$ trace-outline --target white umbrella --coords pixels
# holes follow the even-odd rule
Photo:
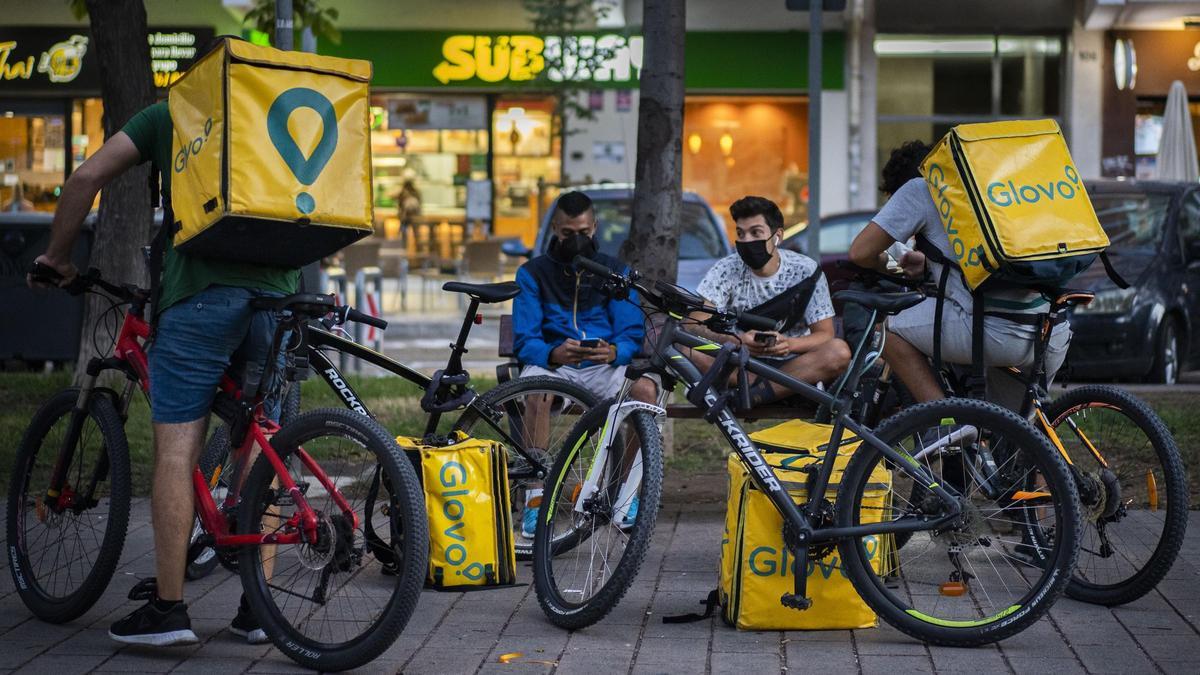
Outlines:
[[[1161,139],[1156,161],[1156,172],[1159,180],[1196,181],[1200,176],[1200,163],[1197,158],[1196,145],[1188,103],[1187,92],[1182,82],[1174,81],[1171,85],[1167,99]]]

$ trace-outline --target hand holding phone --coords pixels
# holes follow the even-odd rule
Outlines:
[[[775,334],[771,333],[756,332],[754,335],[754,341],[766,347],[772,347],[776,342],[777,338]]]
[[[600,347],[602,343],[602,340],[595,338],[585,339],[580,341],[580,347],[587,349],[595,349]]]

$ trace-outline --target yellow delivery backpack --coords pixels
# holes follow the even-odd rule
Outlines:
[[[173,125],[171,198],[174,246],[182,252],[211,258],[297,268],[334,252],[372,232],[372,207],[368,91],[371,63],[276,49],[228,39],[190,68],[169,90],[168,105]]]
[[[970,290],[997,286],[1057,288],[1089,266],[1110,243],[1099,222],[1057,123],[1052,120],[1030,120],[957,125],[938,142],[922,164],[921,171],[939,213],[964,281]],[[1102,258],[1110,275],[1114,274],[1106,258]]]
[[[780,596],[794,591],[794,562],[783,541],[783,519],[768,497],[755,487],[738,456],[730,455],[728,462],[729,491],[720,562],[719,602],[725,622],[745,630],[806,630],[863,628],[876,626],[877,617],[861,599],[848,578],[837,548],[821,559],[808,558],[807,592],[813,603],[809,610],[799,611],[781,606]],[[801,469],[820,461],[827,449],[832,426],[795,419],[750,435],[797,503],[807,501],[806,474]],[[879,522],[891,491],[891,473],[880,465],[873,471],[864,498],[863,523]],[[837,452],[828,495],[835,493],[847,463],[861,442],[848,432]],[[867,543],[875,570],[879,572],[892,537],[882,535]]]
[[[497,442],[468,437],[460,432],[455,444],[441,447],[422,444],[418,438],[398,437],[397,442],[410,456],[419,457],[430,535],[430,566],[427,584],[437,589],[509,585],[515,582],[515,559],[506,456],[503,446]]]

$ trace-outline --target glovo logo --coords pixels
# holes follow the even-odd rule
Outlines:
[[[272,102],[267,115],[267,125],[268,135],[280,156],[298,181],[305,186],[311,186],[322,172],[335,150],[338,140],[338,119],[332,103],[322,94],[310,88],[296,87],[283,92]],[[312,153],[306,158],[288,129],[288,120],[295,110],[302,107],[311,109],[320,116],[322,123],[322,133]],[[314,198],[308,192],[301,190],[297,195],[295,201],[298,212],[306,215],[313,212],[316,206]]]
[[[179,151],[175,156],[173,165],[175,173],[180,173],[185,170],[190,157],[197,155],[205,146],[210,135],[213,125],[213,119],[210,117],[206,119],[203,129],[203,134],[197,136],[190,141],[183,144]]]
[[[42,55],[37,68],[38,72],[46,73],[50,82],[56,83],[72,82],[82,70],[83,57],[87,50],[88,37],[80,35],[72,35],[68,40],[54,44]]]
[[[941,219],[954,255],[960,266],[977,266],[981,264],[980,257],[981,253],[980,248],[973,248],[968,251],[956,225],[951,202],[946,193],[949,186],[947,182],[944,169],[938,163],[931,163],[927,172],[926,180],[929,185],[936,190],[935,205]]]
[[[1037,203],[1043,199],[1050,201],[1058,200],[1062,201],[1074,199],[1082,190],[1079,176],[1075,168],[1068,164],[1063,169],[1065,180],[1052,180],[1030,184],[1015,185],[1013,181],[989,183],[987,187],[987,199],[1001,208],[1016,205]]]
[[[774,576],[787,577],[794,574],[796,562],[785,547],[779,549],[769,546],[759,546],[751,551],[748,558],[748,568],[753,576],[768,577]],[[837,553],[823,560],[808,560],[806,577],[810,578],[818,572],[824,580],[830,580],[835,570],[844,578],[849,579]],[[868,560],[873,560],[878,551],[878,537],[869,536],[864,539]]]
[[[444,560],[447,566],[457,568],[454,573],[476,582],[485,577],[485,566],[479,562],[473,562],[464,566],[469,557],[468,542],[464,532],[466,526],[464,519],[466,512],[464,501],[457,498],[470,496],[471,492],[468,486],[469,476],[465,467],[460,462],[448,461],[440,468],[438,476],[441,487],[442,507],[442,514],[450,524],[441,533],[445,541],[454,541],[444,549]]]

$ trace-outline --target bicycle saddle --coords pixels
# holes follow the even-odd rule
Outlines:
[[[251,307],[256,310],[285,311],[317,317],[322,316],[335,309],[335,302],[332,295],[302,293],[279,297],[258,297],[251,300]]]
[[[1055,299],[1052,304],[1052,309],[1056,312],[1065,308],[1088,304],[1095,298],[1095,294],[1091,291],[1085,290],[1063,289]]]
[[[520,289],[515,282],[508,282],[485,284],[476,284],[454,281],[443,284],[443,291],[462,293],[484,303],[493,303],[502,302],[513,298],[520,293]]]
[[[842,290],[833,294],[834,298],[843,302],[857,304],[867,309],[872,309],[888,314],[894,314],[918,304],[926,297],[924,293],[917,291],[895,292],[872,292],[857,290]]]

